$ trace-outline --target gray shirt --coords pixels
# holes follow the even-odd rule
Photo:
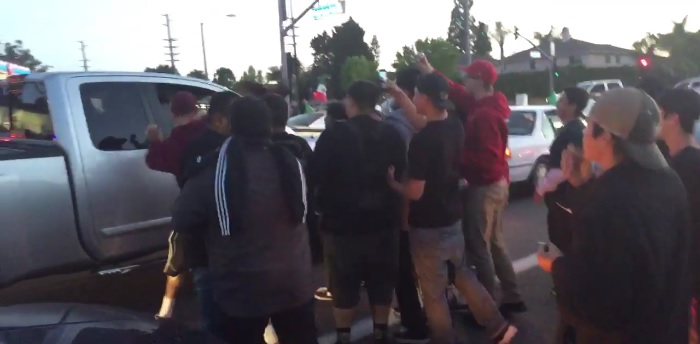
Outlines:
[[[385,122],[393,126],[398,131],[405,143],[407,148],[412,138],[415,133],[415,129],[407,118],[405,112],[401,109],[396,109],[387,115]]]

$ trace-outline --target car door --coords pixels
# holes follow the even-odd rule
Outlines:
[[[77,199],[85,204],[80,209],[90,209],[89,214],[80,214],[81,237],[87,251],[97,260],[112,260],[148,254],[168,247],[166,239],[170,229],[170,212],[173,202],[179,191],[174,176],[151,170],[145,165],[145,157],[148,145],[145,135],[145,128],[155,122],[167,132],[173,122],[165,112],[165,105],[158,101],[158,85],[180,85],[184,88],[197,86],[186,80],[166,76],[156,77],[131,74],[121,76],[106,76],[94,75],[70,78],[67,83],[68,93],[72,104],[74,124],[78,138],[84,178],[84,185],[75,189],[80,192]],[[200,87],[203,93],[212,93],[218,89],[214,85],[203,83]]]

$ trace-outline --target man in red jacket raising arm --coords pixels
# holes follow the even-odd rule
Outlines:
[[[463,86],[449,81],[449,98],[455,105],[457,112],[461,115],[465,133],[463,160],[463,174],[469,185],[466,192],[465,215],[463,225],[467,255],[476,268],[478,278],[487,290],[494,296],[496,274],[500,280],[502,292],[501,313],[525,312],[527,309],[518,290],[516,276],[502,236],[502,215],[508,203],[509,193],[509,168],[506,155],[508,137],[507,120],[510,114],[510,109],[506,97],[492,88],[498,77],[497,69],[490,62],[483,60],[478,60],[461,70],[465,75]],[[435,71],[425,57],[421,57],[420,65],[424,72],[431,73]]]
[[[170,103],[170,109],[173,116],[174,126],[169,137],[164,139],[160,129],[154,124],[148,126],[146,133],[149,145],[146,157],[146,164],[150,169],[174,175],[180,187],[184,186],[184,178],[182,168],[186,147],[206,130],[207,122],[198,118],[197,98],[191,92],[181,91],[175,94]],[[165,294],[159,311],[156,315],[156,319],[171,318],[176,297],[184,279],[183,274],[185,269],[183,259],[182,239],[176,232],[171,232],[169,239],[169,250],[168,259],[164,271],[167,276]]]

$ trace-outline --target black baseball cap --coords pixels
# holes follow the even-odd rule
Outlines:
[[[417,93],[424,95],[433,103],[433,105],[441,109],[447,109],[451,108],[452,104],[449,100],[449,85],[443,76],[432,73],[422,76],[418,81],[416,87]]]

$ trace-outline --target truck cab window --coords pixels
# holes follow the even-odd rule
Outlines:
[[[187,91],[192,93],[198,100],[198,104],[197,104],[201,114],[205,114],[208,107],[211,96],[216,92],[210,89],[181,84],[159,83],[152,83],[158,98],[158,105],[154,110],[154,116],[159,124],[165,136],[168,136],[173,126],[172,115],[170,109],[170,101],[175,94],[180,91]]]
[[[42,83],[38,82],[22,82],[13,85],[11,90],[8,83],[0,84],[0,139],[22,138],[26,139],[45,140],[51,141],[55,138],[45,90]]]
[[[146,149],[148,144],[145,137],[145,129],[150,122],[146,104],[145,91],[147,84],[132,82],[99,82],[95,83],[88,83],[80,85],[80,94],[89,132],[94,146],[100,150],[109,151],[131,150]]]

